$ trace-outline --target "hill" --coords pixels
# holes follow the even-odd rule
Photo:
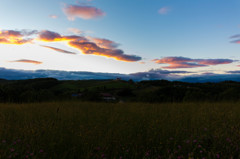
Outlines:
[[[227,81],[216,83],[191,83],[175,81],[160,80],[135,82],[131,80],[127,81],[118,79],[116,80],[70,80],[62,81],[52,78],[37,78],[39,79],[19,80],[0,80],[0,102],[12,102],[16,103],[31,102],[56,101],[67,100],[96,101],[121,102],[125,101],[134,102],[191,102],[204,101],[208,102],[223,101],[238,101],[240,98],[240,82]]]

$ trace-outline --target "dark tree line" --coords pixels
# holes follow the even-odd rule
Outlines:
[[[148,81],[135,82],[131,80],[130,81],[116,80],[102,80],[68,81],[62,81],[52,78],[44,78],[40,79],[20,80],[11,81],[0,79],[0,102],[13,102],[15,103],[32,102],[55,101],[64,100],[98,101],[102,101],[100,93],[106,93],[110,94],[116,98],[116,102],[120,100],[138,102],[206,102],[239,101],[240,97],[240,83],[231,81],[227,81],[218,83],[190,83],[174,81],[173,82],[164,80]]]

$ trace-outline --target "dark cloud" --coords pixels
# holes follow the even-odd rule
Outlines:
[[[208,66],[212,65],[229,64],[234,62],[234,60],[228,59],[194,59],[183,57],[165,57],[161,59],[157,59],[153,60],[155,63],[162,64],[167,64],[170,66],[166,66],[162,68],[170,69],[187,68],[205,67]]]
[[[159,69],[151,69],[151,70],[144,72],[139,72],[130,74],[130,77],[131,75],[132,79],[143,80],[153,80],[166,79],[170,80],[177,79],[181,76],[176,75],[179,74],[187,74],[192,72],[184,71],[171,71]]]
[[[240,70],[237,70],[233,71],[228,71],[225,73],[236,74],[240,74]]]
[[[49,46],[44,45],[40,45],[40,46],[53,50],[63,53],[70,54],[76,54],[76,53],[68,51],[61,49]]]
[[[149,71],[130,74],[107,73],[83,72],[85,71],[66,71],[44,70],[38,70],[34,71],[20,70],[1,68],[0,69],[0,78],[3,79],[13,80],[26,79],[41,78],[45,78],[49,77],[54,78],[61,80],[83,80],[100,79],[98,80],[105,79],[113,79],[120,78],[124,80],[127,80],[132,79],[136,81],[147,80],[162,80],[162,79],[166,80],[175,81],[175,80],[179,81],[196,83],[211,82],[232,81],[236,81],[240,82],[240,71],[230,71],[226,72],[229,74],[222,74],[206,73],[195,75],[189,75],[187,74],[192,72],[180,71],[170,71],[158,69]],[[180,76],[179,74],[185,74],[184,76]]]
[[[65,13],[69,20],[75,20],[77,18],[88,19],[92,19],[104,16],[106,15],[102,10],[95,7],[82,5],[65,5],[65,7],[63,9],[64,13]]]

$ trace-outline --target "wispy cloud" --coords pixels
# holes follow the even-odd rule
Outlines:
[[[233,43],[240,44],[240,34],[238,34],[231,36],[230,39],[234,39],[236,40],[232,40],[231,43]]]
[[[234,35],[230,37],[231,39],[234,38],[240,38],[240,34],[235,34],[237,35]]]
[[[59,17],[56,15],[51,14],[51,15],[48,16],[53,19],[57,19]]]
[[[9,62],[14,62],[27,63],[34,64],[39,65],[37,64],[42,64],[42,62],[33,60],[24,59],[20,59],[20,60],[11,61]]]
[[[168,64],[169,66],[162,67],[162,68],[171,69],[185,68],[189,68],[204,67],[212,65],[229,64],[234,62],[234,60],[228,59],[194,59],[183,57],[165,57],[161,59],[157,59],[153,60],[155,63],[162,64]]]
[[[79,30],[81,29],[73,28],[68,28],[68,31],[75,34],[79,35],[84,33],[84,31]]]
[[[163,7],[159,9],[158,12],[159,14],[163,15],[167,14],[172,10],[168,7]]]
[[[64,9],[63,7],[63,12],[65,13],[69,20],[73,21],[77,18],[86,19],[92,19],[102,17],[106,15],[106,13],[102,11],[102,10],[95,7],[90,6],[78,5],[65,5]]]
[[[68,51],[61,49],[49,46],[43,45],[39,45],[41,46],[49,49],[63,53],[67,54],[71,54],[75,55],[76,53],[69,51]]]

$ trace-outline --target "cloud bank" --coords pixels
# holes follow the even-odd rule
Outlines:
[[[232,81],[236,81],[240,82],[240,71],[236,71],[232,72],[233,71],[226,72],[226,74],[222,74],[206,73],[195,75],[188,75],[188,73],[192,73],[191,72],[181,71],[170,71],[158,69],[156,70],[149,70],[149,71],[130,74],[107,73],[86,72],[82,71],[69,71],[71,72],[66,71],[44,70],[29,71],[25,70],[18,70],[12,69],[0,68],[0,79],[17,80],[23,79],[44,78],[55,78],[59,80],[90,80],[97,79],[95,80],[111,79],[122,78],[120,79],[127,80],[132,79],[136,81],[147,80],[164,80],[177,81],[197,83],[210,82]],[[186,74],[185,76],[180,76],[177,74]]]

